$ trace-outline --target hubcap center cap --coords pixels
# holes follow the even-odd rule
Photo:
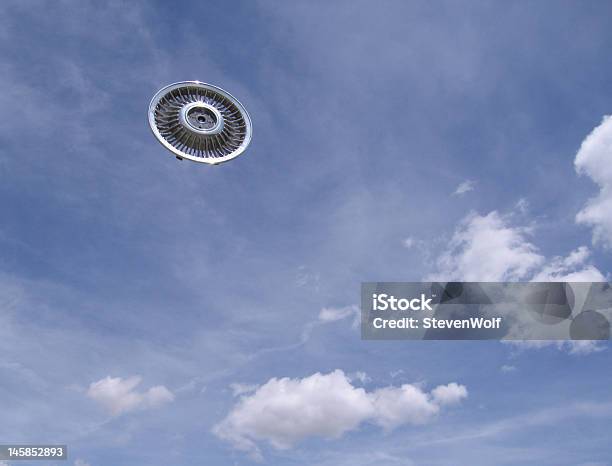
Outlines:
[[[216,108],[203,102],[194,102],[182,108],[180,112],[180,121],[183,126],[193,132],[205,135],[211,135],[220,133],[223,128],[223,118]]]

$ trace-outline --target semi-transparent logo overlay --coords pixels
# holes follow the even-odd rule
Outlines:
[[[612,319],[612,288],[609,283],[546,283],[542,282],[522,283],[472,282],[368,282],[361,285],[361,330],[363,339],[419,339],[442,340],[606,340],[610,339],[610,323]]]

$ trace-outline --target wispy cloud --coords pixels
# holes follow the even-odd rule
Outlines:
[[[372,381],[372,377],[368,376],[366,372],[362,371],[357,371],[349,374],[348,373],[347,378],[352,381],[358,381],[362,384],[364,384],[368,383]]]
[[[461,183],[460,183],[452,194],[452,195],[456,196],[460,196],[472,191],[475,189],[475,182],[471,180],[466,180]]]
[[[515,207],[517,211],[524,214],[528,212],[529,208],[529,201],[525,198],[521,198],[516,202]]]
[[[612,403],[584,401],[578,401],[558,407],[546,408],[510,417],[496,421],[479,425],[460,434],[423,442],[421,445],[428,445],[460,442],[472,439],[481,439],[499,437],[510,434],[518,430],[557,424],[565,420],[582,418],[593,419],[603,419],[612,417]]]
[[[532,281],[540,281],[544,282],[549,281],[584,282],[601,282],[606,281],[606,277],[592,264],[589,263],[591,252],[586,246],[581,246],[565,257],[558,256],[553,258],[545,265],[532,277]]]
[[[253,384],[232,383],[231,385],[230,383],[230,388],[234,397],[239,396],[253,392],[258,389],[258,385],[254,384]]]
[[[549,348],[554,348],[572,355],[581,356],[600,352],[606,350],[605,342],[590,340],[562,340],[558,341],[542,340],[516,340],[514,341],[504,341],[503,343],[518,350],[523,350]]]
[[[318,320],[323,323],[327,323],[334,322],[345,319],[349,317],[353,317],[353,325],[359,321],[360,315],[360,310],[358,306],[354,305],[342,307],[325,307],[321,309],[319,313]]]

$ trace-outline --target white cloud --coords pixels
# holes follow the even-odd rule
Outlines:
[[[512,225],[512,216],[502,216],[497,211],[493,211],[483,216],[473,213],[466,216],[455,230],[447,249],[440,254],[436,262],[438,270],[428,276],[428,280],[447,281],[455,280],[462,281],[514,281],[521,280],[544,281],[605,281],[606,277],[594,266],[589,263],[590,253],[588,247],[582,246],[573,251],[566,257],[555,257],[548,261],[539,253],[538,249],[529,239],[532,228],[526,226]]]
[[[352,385],[350,380],[340,369],[327,374],[317,373],[301,379],[273,378],[256,390],[252,395],[242,397],[223,421],[214,427],[213,432],[219,437],[232,443],[235,448],[249,452],[254,456],[261,458],[256,442],[267,441],[276,449],[287,449],[304,438],[311,437],[337,438],[349,431],[357,429],[363,422],[371,422],[389,430],[405,424],[421,424],[429,422],[437,416],[442,406],[456,403],[468,396],[466,388],[455,383],[436,387],[429,393],[414,385],[405,384],[400,387],[387,387],[368,392]]]
[[[516,372],[517,370],[516,366],[510,365],[502,365],[500,369],[501,372],[504,373],[509,373]]]
[[[433,389],[431,392],[433,399],[438,405],[451,405],[459,403],[463,399],[467,397],[467,390],[465,386],[455,383],[451,383],[447,385],[441,385]]]
[[[577,153],[574,163],[577,173],[589,176],[600,188],[599,194],[595,197],[590,199],[576,217],[577,222],[591,226],[593,230],[593,242],[602,244],[607,247],[612,247],[612,116],[605,116],[601,124],[594,129],[583,141]]]
[[[74,466],[89,466],[91,465],[87,462],[81,459],[76,459],[74,463]]]
[[[465,180],[457,186],[456,190],[452,193],[452,195],[459,196],[474,190],[475,184],[473,181],[469,180]]]
[[[268,440],[275,448],[284,449],[305,437],[316,435],[334,438],[340,437],[344,432],[354,429],[365,419],[373,415],[372,403],[364,389],[353,387],[342,371],[336,371],[326,375],[318,373],[304,379],[274,378],[270,380],[249,397],[243,397],[226,418],[215,429],[216,434],[231,441],[238,447],[245,443],[249,444],[254,440]]]
[[[447,250],[440,255],[437,261],[438,271],[434,274],[430,275],[429,280],[450,281],[454,280],[473,281],[510,281],[522,279],[543,263],[544,257],[537,253],[537,248],[526,239],[531,231],[528,227],[516,227],[510,226],[508,220],[500,215],[496,210],[484,216],[473,213],[469,214],[460,224],[454,233]]]
[[[174,400],[174,395],[164,386],[155,386],[144,392],[138,392],[134,389],[141,383],[141,378],[136,376],[123,379],[119,377],[113,379],[109,376],[91,384],[87,392],[87,396],[100,404],[110,411],[112,415],[118,415],[127,412],[142,409],[155,408]]]
[[[414,385],[409,384],[405,384],[398,387],[390,386],[373,391],[370,396],[374,410],[373,417],[373,421],[387,430],[396,428],[404,424],[424,424],[430,421],[438,414],[440,407],[430,395]]]

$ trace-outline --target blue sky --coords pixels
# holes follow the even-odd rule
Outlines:
[[[612,112],[611,5],[605,2],[383,2],[170,2],[8,1],[0,18],[0,113],[0,414],[1,442],[69,444],[71,466],[192,466],[209,464],[334,465],[535,465],[600,466],[612,464],[611,349],[606,345],[506,345],[496,342],[362,342],[353,321],[361,281],[418,280],[431,276],[473,280],[608,278],[612,265],[612,120],[602,120]],[[219,85],[238,97],[251,113],[255,134],[246,155],[217,168],[178,162],[157,143],[146,125],[149,98],[165,84],[195,79]],[[398,395],[398,423],[391,427],[384,403]],[[451,404],[436,395],[436,386],[456,390]],[[282,393],[288,386],[296,395],[289,402]]]

